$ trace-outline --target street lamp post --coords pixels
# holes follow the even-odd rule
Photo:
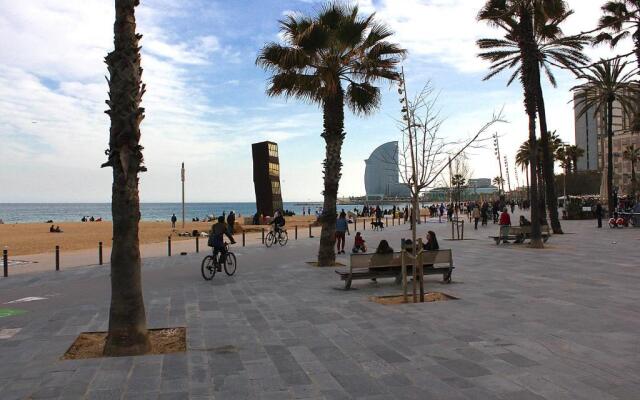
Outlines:
[[[182,162],[181,171],[182,194],[182,227],[184,230],[185,226],[185,171],[184,162]]]
[[[500,174],[500,178],[499,193],[501,189],[503,194],[504,192],[504,182],[502,170],[502,162],[500,154],[499,140],[498,137],[497,132],[493,135],[494,143],[494,153],[498,161]]]

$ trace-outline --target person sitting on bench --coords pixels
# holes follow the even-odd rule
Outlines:
[[[371,260],[372,264],[376,264],[380,262],[385,262],[388,260],[393,259],[393,255],[394,251],[387,241],[383,239],[380,241],[375,253]],[[374,282],[377,282],[376,278],[370,279]],[[381,271],[383,268],[377,268],[376,271]]]
[[[531,222],[528,220],[527,220],[525,216],[520,216],[519,220],[519,224],[521,227],[524,226],[531,226]]]
[[[352,249],[352,253],[357,253],[360,251],[364,253],[365,253],[367,249],[366,247],[365,240],[361,237],[361,232],[357,232],[355,236],[355,238],[354,245]]]
[[[439,250],[439,245],[434,231],[428,231],[426,238],[426,242],[423,246],[424,251],[430,251]]]

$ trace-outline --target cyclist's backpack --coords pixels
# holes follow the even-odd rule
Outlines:
[[[212,234],[210,234],[208,240],[207,245],[210,247],[214,247],[214,235]]]

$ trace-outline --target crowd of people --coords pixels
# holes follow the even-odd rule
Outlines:
[[[94,216],[84,216],[81,218],[81,222],[100,222],[102,221],[102,217],[95,218]]]

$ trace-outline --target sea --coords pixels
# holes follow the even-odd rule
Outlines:
[[[7,223],[27,223],[52,221],[57,222],[80,222],[83,216],[101,218],[106,221],[111,220],[111,203],[0,203],[0,219]],[[254,215],[256,211],[256,206],[254,202],[231,202],[229,203],[185,203],[185,219],[189,221],[196,217],[202,220],[208,216],[217,216],[234,211],[236,215],[248,217]],[[182,203],[141,203],[141,219],[145,221],[168,221],[174,212],[180,220],[182,217]],[[312,215],[320,211],[323,203],[305,203],[285,202],[282,208],[293,212],[297,215],[303,215],[303,207],[306,211],[310,207]],[[338,205],[338,210],[352,210],[357,207],[361,209],[363,205],[349,204]]]

